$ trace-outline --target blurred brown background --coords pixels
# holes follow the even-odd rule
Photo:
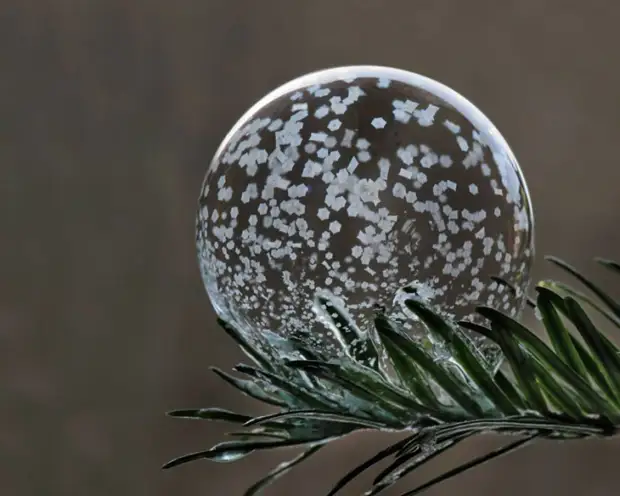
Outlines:
[[[198,273],[193,242],[194,211],[202,176],[218,142],[246,108],[270,89],[306,71],[339,64],[370,63],[398,66],[439,79],[470,98],[490,116],[514,148],[528,179],[537,215],[538,255],[553,253],[583,267],[613,289],[614,280],[588,261],[596,255],[620,258],[619,195],[620,66],[618,62],[620,3],[613,0],[485,0],[260,0],[4,0],[0,2],[0,249],[0,493],[9,496],[60,495],[235,495],[281,458],[258,455],[232,466],[197,463],[166,473],[158,467],[171,457],[208,446],[222,436],[223,426],[167,419],[162,413],[172,408],[218,405],[234,409],[255,407],[207,372],[208,364],[230,367],[242,356],[217,328]],[[537,445],[438,487],[427,494],[608,496],[618,494],[619,442]],[[307,496],[323,495],[340,473],[388,442],[388,436],[367,435],[341,441],[274,487],[269,494]],[[440,469],[496,444],[482,438],[403,483],[402,490]],[[539,259],[536,276],[556,275]],[[345,494],[360,494],[360,485]]]

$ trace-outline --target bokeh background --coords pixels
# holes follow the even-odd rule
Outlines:
[[[201,178],[218,143],[243,111],[266,92],[301,73],[333,65],[367,63],[398,66],[439,79],[470,98],[493,120],[511,144],[524,169],[536,209],[538,257],[535,276],[559,275],[544,264],[542,255],[552,253],[566,258],[619,292],[618,282],[589,261],[596,255],[620,258],[619,135],[620,125],[619,2],[563,0],[260,0],[1,0],[0,11],[0,493],[7,496],[70,495],[104,496],[239,495],[245,486],[282,458],[258,454],[231,466],[200,462],[164,473],[158,467],[172,456],[207,447],[222,436],[224,426],[167,419],[163,412],[174,408],[217,405],[263,411],[216,379],[207,369],[211,363],[227,369],[242,356],[218,328],[198,274],[194,244],[194,214]],[[428,494],[608,496],[618,494],[620,442],[584,442],[564,445],[540,443],[436,488]],[[359,435],[336,444],[276,485],[269,494],[305,496],[323,495],[340,474],[391,440],[389,436]],[[400,489],[497,444],[497,439],[479,439],[409,479]],[[360,494],[361,484],[345,493]]]

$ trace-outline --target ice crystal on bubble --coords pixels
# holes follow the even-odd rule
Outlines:
[[[402,301],[413,295],[452,319],[473,318],[476,305],[491,305],[515,317],[522,309],[533,253],[533,217],[527,187],[512,151],[492,123],[473,104],[443,84],[413,73],[384,67],[361,66],[330,69],[308,74],[281,86],[254,105],[227,134],[208,168],[201,193],[197,222],[197,241],[202,275],[214,308],[221,317],[237,326],[253,346],[273,354],[275,337],[295,338],[329,357],[337,356],[342,349],[316,304],[317,296],[328,297],[349,319],[359,335],[373,334],[373,318],[378,304],[415,339],[428,339],[421,324],[408,317]],[[479,349],[493,359],[493,345],[479,340]],[[519,289],[516,295],[492,276],[503,278]]]

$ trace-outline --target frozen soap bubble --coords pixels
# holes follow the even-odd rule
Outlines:
[[[403,315],[402,288],[409,285],[434,309],[454,319],[472,318],[476,305],[490,305],[515,317],[522,309],[533,253],[533,214],[526,184],[513,153],[492,123],[470,102],[451,89],[426,77],[393,68],[362,66],[330,69],[308,74],[281,86],[254,105],[236,124],[219,147],[205,175],[197,221],[197,239],[201,272],[214,307],[219,316],[237,326],[252,345],[272,355],[280,338],[294,337],[332,357],[339,353],[331,332],[317,319],[315,298],[323,295],[348,312],[362,333],[372,332],[376,304],[384,308],[390,317],[403,323],[413,338],[426,339],[421,324]],[[491,277],[499,276],[522,290],[516,295]],[[482,341],[479,348],[492,358],[494,346]]]

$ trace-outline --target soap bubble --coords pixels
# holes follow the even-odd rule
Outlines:
[[[516,317],[522,309],[533,255],[533,215],[526,184],[512,151],[492,123],[471,103],[451,89],[426,77],[393,68],[362,66],[330,69],[308,74],[281,86],[254,105],[235,125],[219,147],[207,171],[201,194],[197,223],[197,240],[201,273],[217,315],[237,326],[251,345],[270,353],[275,343],[293,337],[331,357],[340,353],[325,325],[317,317],[316,297],[327,298],[356,322],[359,332],[373,335],[373,318],[379,305],[415,339],[429,339],[420,323],[407,313],[402,302],[412,292],[443,315],[455,319],[474,318],[474,307],[487,304]],[[494,346],[482,339],[478,347],[493,361]],[[503,278],[517,288],[516,294],[492,277]]]

